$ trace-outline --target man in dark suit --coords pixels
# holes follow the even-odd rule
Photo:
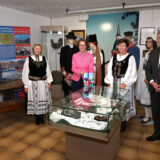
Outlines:
[[[151,141],[160,140],[160,32],[158,32],[157,35],[157,42],[159,47],[152,52],[149,58],[146,68],[146,76],[148,80],[149,84],[149,88],[151,97],[151,101],[152,115],[154,123],[154,133],[153,135],[146,138],[147,141]]]

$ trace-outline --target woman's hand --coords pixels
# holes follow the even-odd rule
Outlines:
[[[144,80],[144,81],[146,85],[146,89],[147,87],[148,89],[149,83],[147,79],[146,77]]]
[[[124,83],[120,84],[119,88],[122,89],[123,89],[127,86],[125,85],[127,84]]]
[[[28,88],[24,88],[25,93],[28,93]]]
[[[49,82],[48,84],[48,88],[50,91],[51,87],[51,84]]]
[[[108,87],[112,86],[110,84],[106,84],[107,88]]]

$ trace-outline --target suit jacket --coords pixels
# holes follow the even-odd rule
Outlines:
[[[160,48],[160,47],[152,51],[147,63],[146,69],[145,71],[147,79],[149,82],[149,89],[151,93],[152,91],[153,93],[154,89],[152,86],[151,84],[150,86],[150,81],[153,80],[156,82],[158,68],[159,64]]]
[[[65,46],[61,48],[60,57],[60,64],[61,68],[64,67],[65,71],[69,73],[72,73],[71,68],[72,70],[72,58],[73,54],[77,53],[79,50],[79,48],[78,47],[74,45],[73,48],[69,48],[71,47],[68,45]]]

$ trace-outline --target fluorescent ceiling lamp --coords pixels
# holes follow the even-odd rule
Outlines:
[[[134,9],[140,8],[155,7],[159,7],[160,5],[160,3],[154,3],[142,4],[128,5],[124,3],[122,3],[122,5],[115,7],[100,8],[91,9],[81,10],[71,10],[71,11],[67,9],[67,10],[66,14],[70,14],[83,13],[95,12],[104,11],[110,11],[117,10],[128,9],[132,9],[136,8]]]

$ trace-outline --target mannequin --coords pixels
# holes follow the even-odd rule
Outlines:
[[[67,36],[66,34],[67,41],[67,45],[61,48],[60,57],[60,62],[61,70],[63,74],[62,89],[63,91],[64,89],[64,96],[67,96],[68,95],[70,90],[72,90],[71,84],[72,80],[72,70],[71,72],[72,66],[72,58],[73,54],[78,52],[79,50],[77,46],[75,45],[74,44],[76,37],[73,32],[69,32]]]
[[[136,46],[134,45],[132,41],[133,33],[132,31],[127,31],[125,32],[124,33],[124,38],[128,39],[129,41],[128,53],[134,56],[136,61],[137,70],[138,70],[140,59],[140,49]]]
[[[101,66],[103,63],[103,56],[101,50],[99,49],[97,39],[96,34],[91,34],[93,35],[89,35],[89,44],[90,48],[89,53],[93,55],[94,59],[94,71],[95,83],[98,85],[102,85],[102,70]]]

